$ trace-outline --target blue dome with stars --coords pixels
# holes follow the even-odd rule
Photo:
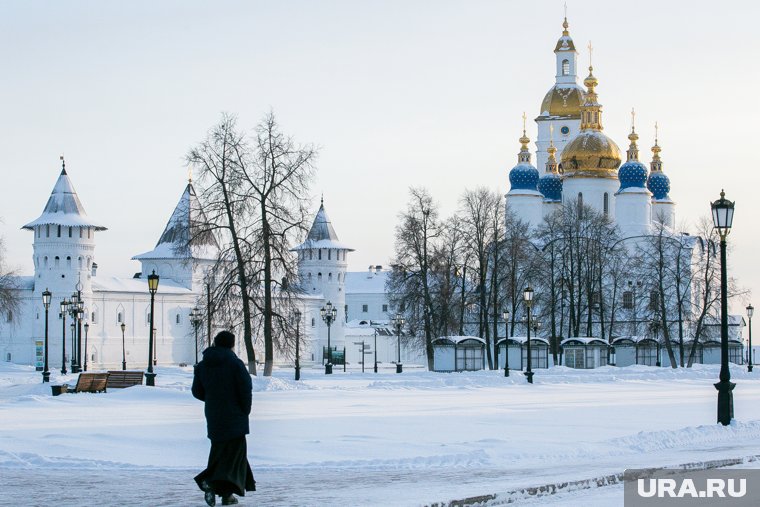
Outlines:
[[[651,173],[647,181],[647,187],[652,194],[654,199],[660,200],[669,198],[670,184],[668,176],[660,171]]]
[[[529,163],[525,162],[521,162],[512,169],[509,174],[509,179],[511,187],[511,190],[537,190],[537,186],[539,179],[539,174],[537,169]]]
[[[549,173],[541,177],[538,183],[538,189],[546,199],[554,201],[561,201],[562,197],[562,191],[563,183],[560,175],[555,173]]]
[[[637,160],[628,160],[618,169],[618,178],[620,182],[620,190],[628,188],[646,188],[647,182],[648,170],[645,165]]]

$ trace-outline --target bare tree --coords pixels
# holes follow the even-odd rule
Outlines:
[[[409,201],[406,210],[400,214],[400,222],[396,228],[394,269],[388,279],[386,290],[391,296],[391,303],[405,314],[410,331],[411,339],[421,339],[427,359],[429,369],[433,370],[433,330],[438,327],[434,321],[438,312],[434,312],[433,297],[435,279],[432,260],[435,244],[441,235],[438,206],[433,200],[428,191],[423,188],[411,188]]]
[[[18,281],[16,272],[8,268],[5,261],[5,248],[3,239],[0,237],[0,312],[7,314],[16,315],[20,303],[18,293]]]

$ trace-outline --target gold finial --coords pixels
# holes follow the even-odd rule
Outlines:
[[[565,1],[564,8],[564,21],[562,25],[563,27],[563,36],[569,36],[568,28],[569,26],[567,19],[567,4]]]
[[[593,47],[591,41],[589,41],[588,46],[587,45],[589,52],[589,70],[591,71],[593,70],[592,61],[593,51]]]
[[[631,113],[631,133],[627,136],[631,143],[627,152],[627,160],[634,160],[638,161],[638,149],[636,141],[640,138],[635,131],[635,109],[632,108]]]
[[[635,129],[635,117],[636,113],[635,112],[635,108],[632,108],[631,113],[631,127],[632,133]]]
[[[527,117],[524,111],[522,116],[523,122],[523,133],[519,140],[521,144],[521,149],[518,155],[518,162],[525,162],[530,163],[530,155],[529,144],[530,140],[527,136],[526,131],[526,121]]]
[[[525,135],[526,129],[526,121],[527,117],[525,112],[524,111],[522,116],[523,122],[523,135]]]
[[[655,124],[655,143],[651,150],[653,154],[651,165],[651,169],[653,172],[662,170],[662,162],[659,154],[661,150],[658,143],[658,135],[659,127],[657,121]]]

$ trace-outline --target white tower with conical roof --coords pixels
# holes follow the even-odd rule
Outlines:
[[[208,222],[198,200],[192,181],[189,181],[162,234],[153,250],[137,255],[131,259],[141,261],[143,278],[155,271],[162,279],[169,278],[186,288],[198,293],[202,292],[206,274],[214,264],[220,251],[217,239],[211,231],[204,230],[202,226]]]
[[[95,273],[95,233],[107,229],[88,218],[69,178],[62,156],[62,170],[42,214],[36,219],[22,227],[34,232],[33,251],[33,258],[35,269],[34,282],[34,291],[40,293],[47,288],[53,293],[54,307],[57,301],[69,296],[76,291],[79,283],[86,307],[92,292],[91,280]]]
[[[337,311],[337,320],[331,326],[331,346],[342,348],[345,344],[345,324],[346,320],[345,283],[347,267],[347,254],[354,250],[340,242],[330,220],[325,211],[323,200],[305,241],[292,250],[297,252],[300,284],[306,295],[304,316],[306,329],[317,340],[314,344],[314,361],[320,361],[322,347],[327,347],[327,327],[319,314],[319,309],[329,301]]]

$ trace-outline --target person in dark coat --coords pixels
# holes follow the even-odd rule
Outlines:
[[[214,345],[203,352],[203,359],[195,366],[192,390],[193,397],[205,402],[205,415],[207,423],[207,435],[211,442],[207,468],[194,478],[203,493],[208,506],[215,506],[215,495],[221,496],[223,505],[238,504],[235,494],[244,496],[246,491],[255,491],[255,482],[247,457],[246,436],[249,432],[249,418],[252,402],[252,385],[251,378],[244,364],[233,352],[235,336],[228,331],[221,331],[214,339]]]

